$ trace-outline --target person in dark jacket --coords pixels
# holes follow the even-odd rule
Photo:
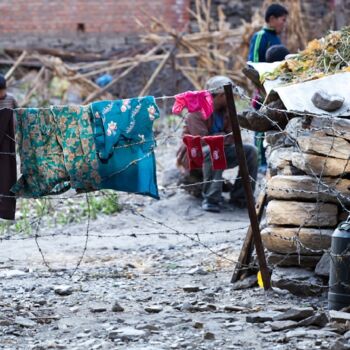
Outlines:
[[[215,76],[208,80],[205,87],[208,90],[215,90],[212,93],[214,101],[214,113],[206,120],[203,119],[200,113],[187,113],[183,133],[195,136],[226,135],[224,150],[228,168],[232,168],[238,166],[238,162],[229,119],[227,112],[227,104],[223,86],[227,84],[234,85],[230,78],[223,76]],[[202,196],[203,200],[202,205],[202,210],[213,212],[220,212],[220,205],[223,188],[223,170],[213,170],[211,161],[209,148],[203,144],[204,163],[202,169],[203,175]],[[251,184],[254,192],[257,173],[257,153],[256,149],[253,145],[245,144],[243,146],[246,157],[249,173],[252,179]],[[238,175],[230,192],[230,202],[237,207],[246,207],[246,202],[242,181]],[[183,144],[177,152],[177,167],[183,171],[188,171],[188,161],[186,153],[186,148]]]
[[[265,15],[266,26],[258,32],[254,34],[251,40],[248,58],[248,61],[255,62],[266,62],[266,54],[270,47],[278,45],[281,45],[281,41],[279,37],[285,26],[288,14],[288,10],[280,4],[272,4],[267,9]],[[264,134],[259,132],[260,133],[255,133],[255,144],[258,150],[259,164],[259,171],[265,174],[267,166],[265,152],[263,145]],[[259,92],[257,92],[253,99],[253,108],[259,109],[261,101],[259,101]]]
[[[265,15],[266,26],[259,31],[254,34],[250,42],[250,46],[248,58],[248,61],[257,62],[266,62],[266,53],[269,48],[274,45],[280,45],[281,41],[279,36],[282,32],[285,26],[288,14],[288,10],[280,4],[271,4],[267,9]]]

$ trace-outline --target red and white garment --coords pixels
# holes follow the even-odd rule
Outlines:
[[[183,141],[186,146],[187,150],[187,155],[189,162],[189,170],[201,168],[202,167],[204,158],[203,155],[201,143],[201,136],[186,135],[183,137]]]
[[[227,164],[225,155],[224,144],[224,136],[222,135],[216,135],[214,136],[207,136],[203,137],[204,142],[206,142],[210,148],[210,152],[211,156],[212,166],[214,170],[223,170],[227,169]]]

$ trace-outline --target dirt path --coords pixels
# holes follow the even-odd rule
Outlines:
[[[120,202],[125,209],[120,213],[108,216],[101,215],[90,223],[86,252],[85,248],[87,221],[52,229],[41,227],[40,234],[50,236],[38,239],[39,247],[52,270],[46,268],[34,239],[4,240],[0,241],[0,349],[114,349],[143,350],[188,349],[275,349],[330,349],[341,335],[330,329],[288,323],[279,332],[271,322],[285,311],[302,306],[311,308],[315,314],[326,305],[326,298],[297,298],[285,291],[276,290],[268,293],[257,287],[244,290],[233,290],[230,279],[248,224],[247,212],[227,205],[220,214],[204,213],[200,208],[200,202],[179,189],[162,190],[161,201],[133,195],[120,195]],[[164,149],[157,159],[160,163],[160,172],[171,168],[173,146]],[[84,251],[84,257],[78,270],[71,276]]]

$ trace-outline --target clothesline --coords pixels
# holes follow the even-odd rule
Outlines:
[[[174,95],[168,95],[155,97],[153,98],[157,101],[163,101],[167,100],[174,99],[179,95],[182,93],[178,93]],[[215,92],[221,89],[223,86],[220,87],[212,89],[206,89],[202,91],[207,91],[211,93]],[[22,107],[20,108],[13,108],[15,109],[9,108],[0,108],[0,112],[2,109],[19,110],[23,109],[32,108],[30,107]],[[240,94],[239,90],[243,89],[242,88],[236,85],[232,85],[236,90],[236,94],[238,95]],[[81,105],[79,104],[70,104],[66,105],[55,105],[55,106],[60,108],[66,106],[72,106]],[[127,98],[119,99],[114,99],[117,100],[128,100],[136,98],[142,98],[145,96],[138,96],[136,97]],[[51,109],[53,105],[48,106],[50,107],[32,107],[33,108],[39,108],[43,110],[49,110]],[[192,90],[192,92],[198,92],[201,90]],[[110,101],[114,101],[112,100],[107,100]],[[92,102],[88,103],[91,104],[91,103]]]
[[[13,186],[11,181],[16,180],[16,163],[6,164],[15,157],[15,147],[10,145],[17,142],[13,135],[13,116],[10,110],[2,111],[3,116],[11,125],[5,124],[7,133],[3,132],[9,139],[1,152],[13,156],[2,160],[10,178],[5,181],[5,193],[17,197],[41,197],[51,194],[58,194],[72,188],[79,192],[106,189],[144,194],[159,199],[156,177],[156,164],[154,152],[156,141],[153,132],[153,122],[161,116],[156,100],[175,98],[173,113],[180,114],[185,107],[190,112],[199,112],[205,121],[213,114],[214,106],[212,93],[223,88],[220,86],[209,90],[190,91],[172,96],[153,97],[149,96],[118,100],[93,102],[86,106],[54,106],[43,108],[26,108],[14,109],[16,114],[19,149],[22,174]],[[227,167],[224,152],[224,138],[233,133],[222,135],[205,139],[210,149],[213,168],[221,169]],[[164,141],[170,137],[161,137]]]
[[[114,150],[127,148],[131,147],[148,143],[148,142],[153,141],[157,142],[170,139],[173,138],[177,138],[177,136],[171,134],[167,134],[169,135],[161,137],[156,137],[152,139],[143,140],[138,142],[128,144],[119,146],[115,146],[112,148],[116,149]],[[16,156],[16,153],[12,152],[0,152],[0,155],[7,155]],[[232,132],[229,133],[221,135],[225,138],[228,137],[232,135]],[[16,142],[14,143],[18,144],[15,140],[9,137],[11,141]],[[155,147],[157,148],[158,146],[156,143]],[[53,154],[47,153],[47,155],[51,155]],[[8,136],[6,133],[5,136]]]
[[[259,106],[264,107],[269,111],[274,112],[272,111],[279,112],[284,112],[282,113],[288,112],[287,110],[273,107],[266,105],[262,102],[258,101],[253,97],[248,96],[244,91],[244,88],[236,84],[232,85],[234,89],[233,90],[234,94],[242,99],[247,100],[245,101],[251,102],[255,101]],[[315,115],[328,118],[333,118],[328,114],[324,113],[318,114],[307,112],[303,112],[299,111],[294,113],[303,116],[315,116]],[[181,94],[181,93],[173,95],[153,97],[157,101],[164,101],[170,99],[175,99],[177,95]],[[223,86],[213,89],[207,89],[206,91],[210,92],[214,92],[220,90]],[[54,105],[58,107],[69,106],[81,106],[78,104],[70,104],[66,105]],[[31,107],[25,107],[21,108],[17,108],[13,109],[9,108],[0,108],[0,111],[4,109],[16,110],[29,108]],[[39,108],[43,110],[47,109],[51,109],[53,105],[49,107],[32,107],[35,108]],[[125,99],[119,99],[122,100],[127,100],[133,98],[127,98]],[[200,90],[192,90],[197,92]],[[255,112],[259,113],[259,109]],[[108,101],[113,101],[112,99]]]

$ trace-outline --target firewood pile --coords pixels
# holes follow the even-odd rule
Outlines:
[[[252,86],[242,72],[248,54],[250,37],[264,25],[263,9],[257,12],[250,23],[243,22],[240,27],[232,29],[226,20],[222,9],[218,6],[218,20],[211,18],[211,0],[196,0],[194,11],[189,10],[198,30],[190,34],[185,27],[182,32],[176,31],[164,21],[150,14],[148,24],[138,23],[144,30],[140,45],[132,49],[120,50],[109,55],[66,51],[62,49],[49,49],[21,50],[8,48],[0,52],[0,67],[10,67],[6,75],[9,80],[9,86],[21,86],[22,94],[18,99],[21,106],[47,104],[52,95],[65,103],[72,102],[66,95],[75,95],[79,103],[86,103],[98,99],[109,99],[114,96],[125,97],[119,90],[122,85],[132,85],[131,96],[148,94],[164,79],[161,74],[165,69],[172,70],[174,74],[168,76],[168,87],[172,86],[172,91],[163,91],[164,94],[174,93],[176,88],[172,78],[175,75],[183,77],[193,89],[202,89],[208,77],[217,74],[229,76],[240,86],[250,90]],[[303,44],[303,33],[299,0],[294,0],[286,4],[291,10],[289,25],[296,28],[297,37],[293,39],[295,48],[301,48]],[[113,78],[103,87],[96,85],[96,78],[108,74]],[[148,67],[147,78],[140,79],[140,67]],[[263,7],[270,2],[266,0]]]

